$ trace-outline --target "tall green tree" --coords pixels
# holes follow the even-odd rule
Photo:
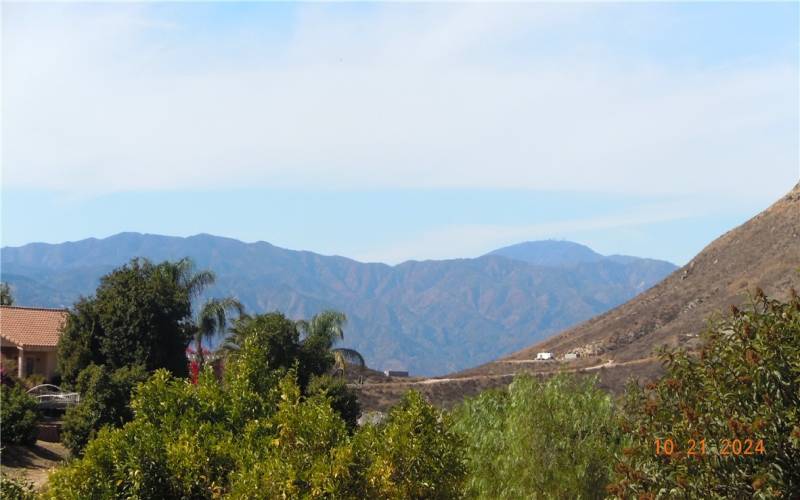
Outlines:
[[[334,358],[334,367],[339,373],[343,373],[348,365],[354,365],[362,368],[367,366],[363,357],[357,350],[346,348],[338,348],[332,347],[338,342],[344,339],[344,327],[347,321],[346,315],[340,311],[326,310],[312,317],[311,321],[298,320],[298,327],[304,335],[304,343],[314,347],[318,346],[330,351]]]
[[[335,360],[329,349],[329,344],[315,337],[313,341],[302,341],[298,327],[298,323],[289,319],[281,313],[275,312],[250,316],[244,316],[235,322],[224,344],[229,359],[234,360],[241,356],[242,348],[247,344],[257,344],[259,351],[264,358],[264,362],[270,369],[284,373],[296,365],[298,382],[304,391],[312,376],[326,374],[334,366]]]
[[[199,283],[208,279],[204,273],[201,277],[187,272],[192,263],[187,260],[154,264],[146,259],[133,259],[127,264],[102,277],[95,295],[78,301],[69,312],[58,347],[59,370],[66,384],[73,384],[82,370],[91,364],[104,365],[110,370],[139,365],[149,372],[163,367],[178,376],[187,376],[187,365],[185,351],[195,327],[191,315],[191,303]]]
[[[14,299],[9,285],[4,282],[0,282],[0,305],[10,306],[14,304]]]
[[[301,338],[298,326],[299,322],[293,321],[278,312],[251,316],[243,316],[234,323],[225,345],[229,365],[226,369],[226,378],[235,377],[235,373],[245,367],[260,366],[269,368],[249,371],[247,377],[261,381],[253,385],[264,386],[273,379],[267,373],[285,374],[292,370],[304,395],[323,394],[330,398],[332,407],[346,422],[349,429],[353,429],[361,412],[356,394],[340,379],[334,379],[328,375],[335,364],[335,359],[330,349],[331,341],[328,333]],[[248,359],[241,359],[245,353]]]
[[[305,357],[308,365],[316,364],[314,369],[321,374],[333,367],[343,371],[347,364],[365,368],[366,364],[362,355],[354,349],[333,347],[336,343],[344,338],[344,327],[347,321],[346,314],[336,311],[328,310],[314,316],[309,320],[299,320],[294,322],[295,327],[291,342],[298,344],[292,348],[297,350],[297,355]],[[253,333],[253,328],[259,328],[259,324],[269,315],[251,317],[243,317],[241,321],[236,322],[225,339],[221,348],[227,355],[234,356],[248,336]],[[282,338],[287,343],[289,339],[285,334]],[[280,348],[277,352],[283,352]]]

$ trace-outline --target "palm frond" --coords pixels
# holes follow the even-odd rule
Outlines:
[[[244,313],[244,307],[238,300],[229,297],[221,299],[210,299],[203,305],[196,321],[197,326],[196,341],[197,345],[201,346],[203,340],[212,340],[221,335],[226,331],[229,321],[231,313],[236,313],[240,318]]]
[[[211,270],[205,270],[204,271],[200,271],[187,276],[183,279],[184,285],[189,292],[194,297],[199,296],[206,287],[211,285],[215,282],[216,276]]]
[[[314,337],[315,339],[322,340],[329,346],[333,345],[335,342],[344,338],[343,328],[347,321],[346,315],[341,312],[330,310],[326,310],[316,315],[308,322],[297,323],[306,332],[306,338]]]
[[[342,368],[346,365],[352,365],[364,368],[366,364],[365,360],[359,352],[353,349],[345,348],[338,348],[330,350],[336,360],[336,364]]]

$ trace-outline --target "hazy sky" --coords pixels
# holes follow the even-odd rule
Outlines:
[[[502,245],[533,239],[564,238],[586,243],[601,252],[650,256],[684,263],[712,239],[760,211],[793,186],[800,176],[799,3],[552,4],[266,3],[21,4],[2,3],[2,245],[18,245],[35,241],[58,242],[127,231],[188,235],[203,232],[374,261],[476,256]]]

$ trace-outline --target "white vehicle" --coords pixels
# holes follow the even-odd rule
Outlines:
[[[536,360],[552,360],[554,355],[550,352],[538,352],[537,355]]]

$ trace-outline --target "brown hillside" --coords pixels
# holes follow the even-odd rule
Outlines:
[[[616,364],[646,358],[660,346],[692,345],[710,316],[727,312],[731,304],[739,305],[748,300],[747,294],[759,286],[769,295],[783,298],[791,287],[800,288],[800,182],[792,191],[770,207],[740,226],[728,232],[711,243],[686,265],[673,273],[660,283],[626,303],[549,339],[494,362],[465,371],[463,375],[518,372],[517,367],[534,358],[539,351],[553,352],[557,357],[572,351],[588,354],[590,358],[612,359]]]
[[[653,357],[654,351],[662,345],[692,347],[697,341],[697,335],[704,327],[708,318],[716,314],[727,314],[731,304],[740,305],[748,300],[748,294],[759,286],[770,296],[785,298],[791,286],[800,289],[800,183],[793,190],[766,210],[712,242],[691,261],[658,284],[621,306],[539,343],[493,362],[449,376],[436,382],[437,394],[431,393],[435,402],[446,405],[451,404],[460,396],[477,392],[473,390],[461,391],[467,382],[476,389],[507,383],[511,374],[522,372],[544,373],[567,369],[577,371],[583,369],[599,374],[603,385],[616,392],[629,376],[651,377],[658,372],[658,363]],[[427,394],[432,388],[430,379],[395,387],[384,387],[379,390],[381,402],[387,402],[394,393],[410,388],[424,388]],[[580,352],[583,356],[577,361],[533,362],[539,351],[553,352],[558,358],[569,352]],[[361,392],[368,400],[376,388],[364,387]]]

